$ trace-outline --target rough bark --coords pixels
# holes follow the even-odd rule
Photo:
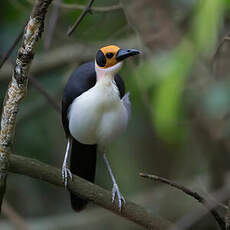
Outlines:
[[[154,216],[143,207],[132,202],[127,201],[121,212],[120,212],[117,203],[115,206],[111,201],[111,191],[108,191],[73,174],[73,180],[69,184],[68,189],[70,190],[75,194],[96,204],[121,216],[146,228],[146,229],[161,230],[168,229],[172,225],[169,221],[157,216]],[[64,187],[61,175],[61,170],[49,165],[42,163],[37,160],[11,154],[10,159],[10,166],[9,170],[14,173],[16,173],[28,176],[48,182],[48,183],[63,187]]]
[[[29,70],[32,59],[33,59],[35,46],[43,31],[44,25],[44,20],[47,9],[52,0],[37,0],[34,4],[31,14],[30,18],[25,28],[22,42],[17,55],[16,62],[10,83],[4,99],[3,106],[1,121],[0,142],[0,208],[1,206],[3,197],[5,192],[6,184],[7,173],[9,165],[9,156],[11,152],[11,147],[14,140],[16,122],[16,118],[21,100],[23,99],[26,94]]]

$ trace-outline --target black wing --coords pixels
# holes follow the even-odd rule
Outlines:
[[[72,104],[73,100],[94,86],[96,82],[96,76],[94,62],[89,62],[82,65],[75,70],[71,75],[65,87],[62,100],[62,121],[65,132],[67,137],[70,136],[69,128],[68,113],[69,106]],[[85,145],[72,138],[72,142],[70,164],[70,169],[72,173],[77,175],[89,181],[94,182],[96,163],[96,159],[97,145]],[[87,201],[80,198],[74,194],[70,192],[70,196],[72,208],[76,211],[80,211],[87,205]],[[125,86],[123,81],[119,75],[115,75],[115,81],[119,90],[121,99],[125,93]]]
[[[84,64],[78,67],[71,75],[64,89],[64,91],[62,101],[62,121],[65,132],[67,136],[69,136],[68,119],[67,117],[68,111],[69,106],[72,104],[73,100],[79,96],[83,93],[91,88],[96,84],[96,79],[95,64],[93,61]],[[115,80],[116,84],[119,90],[121,99],[124,96],[125,92],[125,86],[123,81],[121,77],[117,74],[116,73]]]

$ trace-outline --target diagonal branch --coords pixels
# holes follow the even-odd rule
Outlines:
[[[120,212],[117,203],[115,206],[111,201],[111,192],[108,191],[73,174],[73,179],[70,183],[68,187],[73,193],[96,204],[117,214],[135,223],[148,229],[157,230],[161,230],[168,229],[172,225],[169,221],[164,219],[160,217],[154,216],[142,207],[134,203],[127,201],[121,212]],[[32,177],[33,178],[40,179],[49,183],[62,187],[64,187],[61,175],[61,170],[33,159],[12,154],[11,153],[10,160],[10,172],[16,173]]]
[[[23,35],[25,27],[25,25],[24,25],[20,32],[11,46],[3,58],[0,63],[0,70],[4,64],[9,57],[12,53],[15,48],[21,39]]]
[[[219,43],[214,54],[212,58],[213,60],[214,62],[216,58],[219,53],[219,52],[221,48],[225,42],[230,40],[230,34],[228,34],[225,36],[224,37]]]
[[[80,63],[88,61],[94,59],[96,50],[98,49],[98,44],[91,45],[89,44],[82,44],[78,42],[77,43],[67,44],[49,51],[42,54],[38,54],[34,59],[30,70],[30,74],[35,75],[37,77],[41,76],[42,73],[65,66],[68,64],[74,64],[75,66]],[[12,66],[6,62],[2,68],[0,72],[0,82],[5,80],[9,78],[11,71]],[[134,37],[130,37],[123,40],[116,41],[119,45],[120,43],[120,47],[125,47],[129,46],[138,47],[137,41]]]
[[[35,88],[41,93],[39,94],[42,94],[53,108],[59,113],[61,113],[61,107],[57,101],[48,93],[50,92],[47,92],[45,88],[42,87],[42,86],[35,77],[31,76],[30,77],[30,82],[34,87]]]
[[[91,10],[95,12],[108,12],[122,9],[122,8],[121,4],[118,3],[117,5],[103,6],[99,6],[91,7]],[[77,4],[79,3],[72,4],[66,3],[62,3],[55,1],[54,0],[53,5],[56,5],[64,9],[75,10],[84,10],[86,6],[85,5]],[[27,2],[33,4],[33,0],[27,0]]]
[[[213,216],[218,224],[221,230],[225,230],[225,222],[224,220],[215,209],[211,208],[210,209],[209,201],[200,195],[198,193],[191,190],[170,180],[167,179],[159,176],[147,174],[145,173],[140,173],[140,176],[157,181],[167,184],[182,191],[187,194],[191,196],[205,206]]]
[[[108,12],[122,9],[122,8],[121,4],[116,4],[118,5],[104,6],[91,7],[91,10],[97,12]],[[84,10],[85,8],[85,6],[84,5],[76,4],[72,4],[60,3],[54,2],[54,5],[57,5],[64,9],[79,10]]]
[[[67,32],[67,35],[70,36],[71,36],[71,35],[73,32],[78,26],[86,15],[86,14],[91,12],[91,7],[94,1],[95,0],[90,0],[88,4],[85,8],[81,15],[80,15],[76,21]]]
[[[24,31],[24,33],[21,45],[18,51],[16,62],[12,76],[11,82],[10,82],[4,99],[2,115],[1,120],[0,143],[0,206],[1,208],[3,197],[5,192],[6,184],[7,173],[9,165],[9,156],[11,152],[11,147],[14,140],[15,129],[16,123],[16,118],[21,100],[24,98],[27,90],[28,74],[30,69],[30,65],[32,61],[34,54],[34,50],[37,43],[43,31],[44,27],[44,21],[48,6],[49,6],[52,0],[36,0],[33,7],[30,17]]]

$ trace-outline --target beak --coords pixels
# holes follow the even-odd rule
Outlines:
[[[141,53],[140,51],[133,49],[119,49],[117,53],[116,58],[117,62],[119,62],[131,56],[137,55]]]

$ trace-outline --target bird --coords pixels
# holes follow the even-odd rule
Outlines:
[[[113,182],[112,195],[112,202],[114,203],[117,196],[118,202],[118,206],[120,210],[125,203],[125,199],[121,193],[118,186],[106,155],[108,146],[116,140],[126,129],[130,115],[131,107],[129,96],[129,92],[125,94],[125,84],[121,77],[118,73],[122,66],[124,60],[132,56],[140,54],[140,51],[133,49],[122,49],[115,45],[108,45],[99,49],[96,54],[95,60],[83,64],[76,68],[70,76],[64,88],[62,100],[62,123],[67,139],[67,143],[65,155],[62,167],[62,177],[66,189],[68,184],[68,179],[72,180],[72,173],[77,175],[91,182],[94,182],[96,165],[96,158],[97,154],[102,155],[110,176]],[[70,191],[71,207],[77,212],[82,210],[87,205],[87,201],[77,196]],[[71,151],[70,162],[70,167],[68,167],[68,159]]]

